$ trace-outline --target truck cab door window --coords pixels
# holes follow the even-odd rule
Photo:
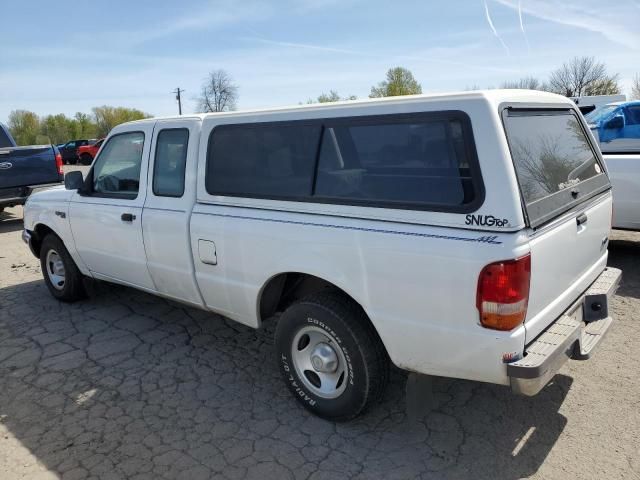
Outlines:
[[[142,154],[144,143],[144,134],[140,132],[131,132],[113,136],[104,147],[93,168],[93,192],[102,196],[107,196],[132,199],[137,197],[139,188]]]
[[[157,136],[154,168],[153,175],[153,192],[155,196],[180,197],[184,194],[185,168],[187,156],[187,149],[189,137],[189,130],[185,128],[183,129],[165,129],[159,132]]]

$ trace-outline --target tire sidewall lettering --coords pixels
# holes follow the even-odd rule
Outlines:
[[[296,394],[303,400],[312,406],[316,406],[316,400],[310,397],[308,393],[298,384],[296,379],[290,366],[289,366],[287,357],[283,353],[281,356],[282,368],[287,374],[287,379],[293,388]]]
[[[325,323],[310,316],[308,316],[306,320],[308,323],[318,327],[326,331],[334,338],[339,345],[345,357],[347,370],[348,374],[349,383],[352,387],[355,381],[354,374],[354,370],[351,358],[349,352],[347,348],[343,343],[339,335],[330,327]]]

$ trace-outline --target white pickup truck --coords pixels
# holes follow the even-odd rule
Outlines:
[[[614,203],[613,208],[613,228],[640,231],[640,101],[616,102],[600,106],[585,116],[587,122],[594,136],[598,140],[613,188]]]
[[[52,295],[65,302],[83,298],[86,277],[126,285],[219,314],[255,328],[276,315],[275,355],[286,384],[303,405],[324,418],[343,420],[355,417],[381,395],[388,377],[389,361],[407,371],[509,385],[517,393],[532,395],[541,390],[569,358],[587,359],[612,323],[609,301],[620,279],[620,270],[606,268],[612,204],[611,188],[599,152],[573,102],[562,97],[537,91],[496,91],[405,97],[267,110],[150,119],[120,125],[108,136],[84,181],[80,172],[67,173],[64,187],[32,195],[26,206],[24,239],[41,262],[44,279]]]

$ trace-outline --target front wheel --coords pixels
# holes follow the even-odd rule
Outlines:
[[[293,304],[284,312],[278,322],[275,341],[280,370],[289,389],[306,408],[321,417],[342,422],[356,417],[381,397],[388,379],[389,361],[383,345],[361,307],[347,297],[336,293],[323,293],[313,295]]]
[[[53,234],[48,234],[42,241],[40,253],[41,268],[46,285],[52,295],[59,300],[67,302],[73,302],[84,298],[86,295],[83,284],[83,277],[60,238]]]
[[[78,164],[86,165],[90,165],[92,163],[93,159],[90,154],[86,153],[83,153],[80,157]]]

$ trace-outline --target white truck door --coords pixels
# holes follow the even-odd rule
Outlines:
[[[193,258],[191,250],[189,225],[191,212],[196,196],[196,173],[200,132],[200,118],[185,118],[177,120],[163,120],[157,122],[151,146],[151,156],[148,179],[148,190],[144,207],[142,227],[149,272],[159,293],[183,301],[200,306],[204,305],[195,277]]]
[[[155,122],[144,122],[118,129],[108,138],[88,174],[85,192],[74,194],[70,203],[69,214],[72,231],[78,253],[93,275],[97,278],[126,284],[153,291],[155,287],[147,268],[142,232],[142,215],[146,191],[149,151]]]

